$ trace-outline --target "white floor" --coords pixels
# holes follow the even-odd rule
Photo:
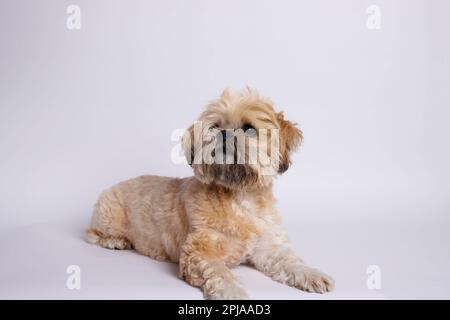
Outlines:
[[[323,225],[316,224],[304,226],[289,226],[291,238],[297,250],[306,261],[333,276],[336,282],[335,292],[325,295],[309,294],[275,283],[258,272],[246,266],[239,266],[235,271],[253,299],[371,299],[450,298],[450,262],[449,237],[447,228],[441,225],[371,225],[345,224]],[[1,231],[0,238],[1,261],[0,266],[0,298],[7,299],[202,299],[201,291],[177,279],[177,265],[155,261],[130,251],[108,250],[85,243],[82,239],[84,221],[73,223],[36,225]],[[66,286],[67,277],[66,270],[69,265],[78,265],[81,269],[81,290],[69,290]],[[381,272],[381,290],[368,290],[366,283],[368,276],[365,271],[369,265],[379,265]]]

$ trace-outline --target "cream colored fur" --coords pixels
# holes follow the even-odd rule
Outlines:
[[[261,176],[261,164],[243,166],[213,167],[203,164],[192,164],[195,176],[181,179],[147,175],[119,183],[101,194],[95,207],[90,227],[87,231],[87,241],[111,249],[121,249],[134,248],[137,252],[158,260],[179,263],[179,275],[190,284],[201,288],[206,299],[248,299],[246,292],[231,271],[232,267],[242,263],[248,263],[274,280],[305,291],[323,293],[332,290],[334,283],[330,277],[306,265],[294,252],[290,245],[272,194],[272,181],[275,176]],[[280,146],[276,153],[280,161],[279,173],[286,171],[290,163],[290,155],[301,141],[302,133],[280,113],[275,112],[270,101],[263,98],[254,90],[248,89],[237,94],[225,89],[221,97],[209,105],[199,119],[207,129],[214,127],[222,129],[239,128],[248,122],[256,129],[278,129],[280,133]],[[191,126],[183,139],[183,147],[188,159],[194,143]]]

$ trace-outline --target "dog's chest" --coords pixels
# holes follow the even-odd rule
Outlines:
[[[256,206],[252,198],[249,200],[245,199],[232,200],[230,206],[232,211],[236,216],[241,217],[249,217],[250,219],[250,215],[255,214]]]
[[[249,197],[247,198],[238,198],[230,202],[230,207],[234,217],[238,221],[245,222],[259,233],[263,232],[267,228],[274,222],[274,212],[273,208],[261,206],[254,198]]]
[[[272,216],[269,210],[264,210],[252,199],[237,199],[232,201],[230,205],[234,218],[232,223],[237,231],[229,245],[235,246],[236,252],[239,256],[237,257],[238,263],[244,262],[253,252],[260,238],[269,231],[270,226],[272,223]]]

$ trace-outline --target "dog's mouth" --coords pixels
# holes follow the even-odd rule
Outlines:
[[[244,164],[201,164],[199,165],[194,165],[193,167],[197,177],[201,181],[205,183],[216,183],[230,189],[243,189],[249,186],[255,186],[258,182],[258,175],[250,165]]]

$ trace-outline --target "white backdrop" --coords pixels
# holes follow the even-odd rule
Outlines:
[[[64,225],[72,232],[74,243],[81,243],[82,228],[88,223],[93,203],[101,190],[118,181],[146,173],[175,176],[189,176],[190,167],[171,163],[172,131],[191,124],[208,101],[218,96],[225,86],[241,88],[248,84],[272,99],[290,120],[298,122],[305,135],[304,145],[294,157],[291,169],[277,181],[275,190],[283,216],[298,251],[336,277],[338,285],[352,283],[346,293],[364,298],[366,265],[379,264],[392,291],[383,297],[449,297],[450,280],[445,271],[450,267],[449,228],[450,128],[450,44],[448,40],[450,2],[443,0],[374,0],[269,1],[245,0],[96,1],[1,0],[0,9],[0,228],[11,258],[0,265],[0,283],[5,288],[18,288],[15,297],[24,296],[24,287],[17,286],[27,272],[13,273],[24,266],[34,235],[21,247],[14,243],[25,227],[44,225]],[[81,30],[68,30],[66,7],[73,3],[81,8]],[[371,30],[366,26],[368,5],[378,5],[381,11],[381,30]],[[55,253],[43,252],[45,259],[57,259]]]

